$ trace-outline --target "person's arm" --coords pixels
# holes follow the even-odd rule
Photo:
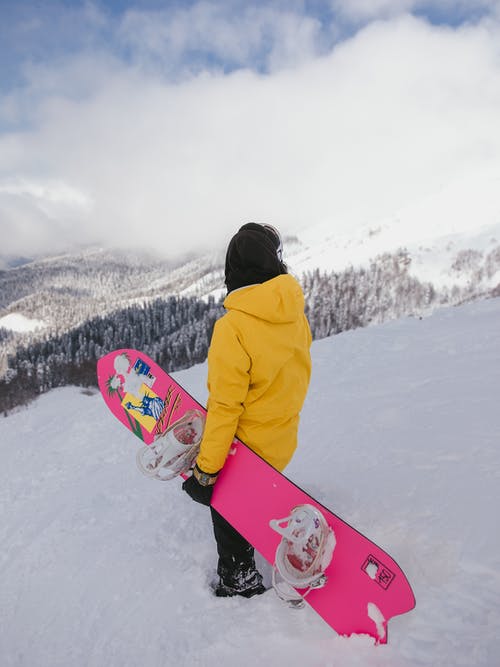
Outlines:
[[[223,466],[236,432],[239,418],[243,411],[243,404],[248,392],[250,378],[249,374],[251,362],[239,339],[237,331],[233,327],[229,319],[226,315],[218,321],[215,326],[208,355],[208,383],[209,395],[207,407],[208,411],[204,434],[196,464],[201,471],[212,474],[218,473]]]
[[[207,419],[198,457],[191,477],[184,481],[182,487],[194,501],[206,505],[210,505],[214,485],[218,474],[223,466],[236,432],[239,418],[243,410],[243,402],[248,392],[250,361],[239,340],[236,332],[227,320],[222,318],[215,325],[208,356],[208,383],[209,393]]]

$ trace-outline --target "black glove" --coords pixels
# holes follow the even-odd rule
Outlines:
[[[183,482],[182,487],[194,501],[204,505],[209,506],[211,501],[214,486],[218,473],[213,474],[205,473],[195,464],[192,475]]]

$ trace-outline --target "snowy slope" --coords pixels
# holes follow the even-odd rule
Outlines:
[[[35,319],[30,319],[19,313],[11,313],[0,318],[0,327],[11,331],[20,332],[29,332],[44,328],[46,325],[43,321]]]
[[[309,227],[297,236],[299,243],[285,249],[290,267],[297,274],[317,268],[326,271],[341,271],[350,266],[366,265],[378,255],[405,248],[412,259],[410,273],[422,281],[430,281],[436,288],[466,284],[472,277],[466,272],[462,276],[450,269],[459,251],[474,249],[486,256],[493,249],[500,247],[500,172],[497,167],[459,178],[383,219],[373,219],[358,227],[355,232],[347,231],[340,233],[332,231],[332,221]],[[493,287],[500,281],[500,269],[492,279],[484,284],[485,289]]]
[[[107,411],[99,395],[88,395],[75,387],[56,390],[0,422],[2,465],[0,469],[0,664],[4,667],[158,667],[162,665],[225,667],[260,665],[370,667],[440,666],[489,667],[498,664],[500,644],[500,538],[497,514],[500,498],[500,298],[437,312],[426,320],[407,319],[344,334],[313,343],[313,379],[301,422],[300,447],[286,473],[388,551],[402,565],[416,593],[417,609],[389,622],[389,645],[374,647],[369,637],[340,638],[311,610],[295,611],[283,606],[272,591],[257,599],[218,600],[210,595],[207,582],[214,576],[215,556],[207,511],[180,492],[178,480],[162,484],[143,477],[135,468],[136,440]],[[186,387],[204,401],[204,365],[176,374]]]

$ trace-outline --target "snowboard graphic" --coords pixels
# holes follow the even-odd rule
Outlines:
[[[304,599],[339,635],[369,634],[379,643],[387,643],[387,622],[394,616],[410,611],[416,605],[413,592],[402,570],[388,554],[338,516],[319,503],[242,443],[235,440],[215,486],[212,501],[212,506],[247,539],[266,560],[273,564],[281,536],[269,526],[271,521],[287,516],[297,505],[308,504],[318,509],[334,532],[336,543],[332,559],[325,571],[327,582],[323,588],[312,588]],[[99,388],[106,403],[115,416],[145,444],[149,445],[190,410],[204,411],[203,407],[153,361],[138,351],[128,349],[111,352],[99,360],[97,366]],[[244,488],[252,489],[246,496]]]

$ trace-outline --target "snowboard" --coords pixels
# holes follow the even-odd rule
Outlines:
[[[378,643],[386,643],[388,638],[388,621],[393,617],[409,611],[415,606],[415,598],[406,576],[391,556],[337,515],[316,500],[265,461],[239,440],[235,439],[215,485],[211,504],[237,531],[244,536],[269,563],[273,564],[281,536],[269,526],[271,521],[288,515],[295,506],[308,503],[320,511],[335,534],[336,542],[332,560],[325,571],[327,582],[324,587],[309,590],[304,600],[340,635],[369,634]],[[205,410],[199,403],[151,359],[136,350],[122,348],[99,359],[97,366],[98,383],[102,395],[111,412],[147,446],[189,410]]]

